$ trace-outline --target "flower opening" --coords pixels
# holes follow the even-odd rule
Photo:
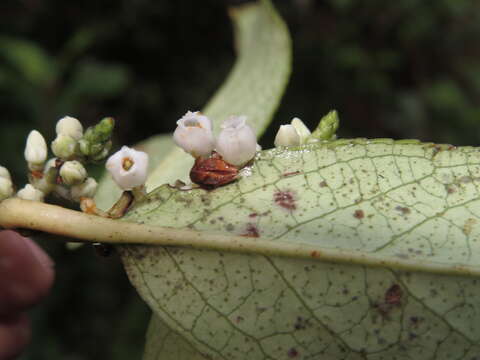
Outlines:
[[[186,152],[196,158],[201,157],[208,157],[212,152],[215,145],[215,141],[212,130],[212,124],[209,118],[199,112],[194,112],[188,111],[182,118],[177,121],[177,127],[173,135],[174,142]]]
[[[144,185],[147,177],[148,163],[148,156],[145,152],[134,150],[124,145],[119,151],[114,154],[107,160],[106,167],[109,172],[118,186],[124,190],[131,190],[134,188],[140,187]]]

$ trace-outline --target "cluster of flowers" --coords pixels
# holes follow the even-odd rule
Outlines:
[[[67,116],[59,120],[56,125],[57,138],[51,143],[51,150],[55,156],[47,161],[48,155],[48,148],[45,139],[38,131],[34,130],[28,135],[24,154],[29,170],[29,183],[16,193],[17,197],[27,200],[43,201],[46,195],[53,193],[63,198],[74,201],[79,201],[83,197],[93,197],[97,188],[97,182],[92,177],[88,177],[84,164],[102,160],[107,156],[111,146],[110,139],[114,124],[113,118],[105,118],[98,125],[88,128],[84,133],[82,124],[75,118]],[[2,167],[0,172],[1,176],[0,185],[0,201],[14,195],[14,187],[7,169]]]
[[[206,158],[210,156],[214,150],[229,164],[239,167],[244,165],[252,159],[260,148],[257,143],[255,134],[251,127],[246,123],[246,116],[232,116],[221,124],[221,131],[215,140],[213,133],[213,128],[211,120],[206,116],[197,111],[197,112],[188,111],[182,118],[177,121],[177,127],[173,134],[174,142],[186,152],[190,154],[195,158]]]

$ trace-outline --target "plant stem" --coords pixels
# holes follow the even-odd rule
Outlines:
[[[468,265],[450,266],[444,264],[384,256],[357,251],[324,248],[310,244],[288,242],[227,234],[153,226],[109,219],[39,202],[12,198],[0,202],[0,227],[12,229],[19,228],[37,230],[76,239],[82,242],[97,242],[121,245],[134,244],[165,246],[180,246],[229,252],[236,252],[249,253],[273,256],[282,256],[313,259],[324,261],[339,262],[400,269],[404,270],[463,275],[480,275],[480,268]]]

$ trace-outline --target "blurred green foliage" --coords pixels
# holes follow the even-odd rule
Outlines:
[[[172,131],[176,121],[185,111],[200,109],[224,78],[235,58],[225,3],[212,0],[199,2],[183,1],[98,1],[68,2],[57,0],[0,1],[0,140],[2,155],[0,163],[11,169],[18,185],[24,182],[23,146],[28,130],[36,128],[52,140],[55,122],[63,115],[76,116],[87,126],[107,115],[117,119],[115,146],[136,142],[153,134]],[[404,0],[395,2],[377,0],[275,1],[290,27],[295,48],[292,79],[274,124],[262,141],[263,146],[270,147],[278,125],[298,116],[313,127],[331,108],[339,109],[341,124],[339,137],[379,137],[410,138],[463,145],[479,145],[480,101],[480,2],[473,0]],[[140,359],[148,311],[129,285],[117,259],[100,260],[89,247],[73,253],[66,251],[62,245],[43,241],[57,263],[57,281],[51,297],[34,312],[34,341],[23,359]]]

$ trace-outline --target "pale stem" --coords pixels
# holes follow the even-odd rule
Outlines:
[[[457,266],[383,256],[357,251],[349,251],[337,249],[329,249],[309,244],[298,244],[264,238],[257,238],[183,229],[178,229],[162,227],[109,219],[63,208],[58,206],[15,198],[11,198],[0,202],[0,227],[11,229],[19,228],[37,230],[76,239],[82,242],[120,244],[137,244],[167,246],[180,246],[229,252],[251,253],[264,255],[314,259],[322,261],[348,263],[435,273],[466,275],[480,275],[480,268],[471,266]]]

